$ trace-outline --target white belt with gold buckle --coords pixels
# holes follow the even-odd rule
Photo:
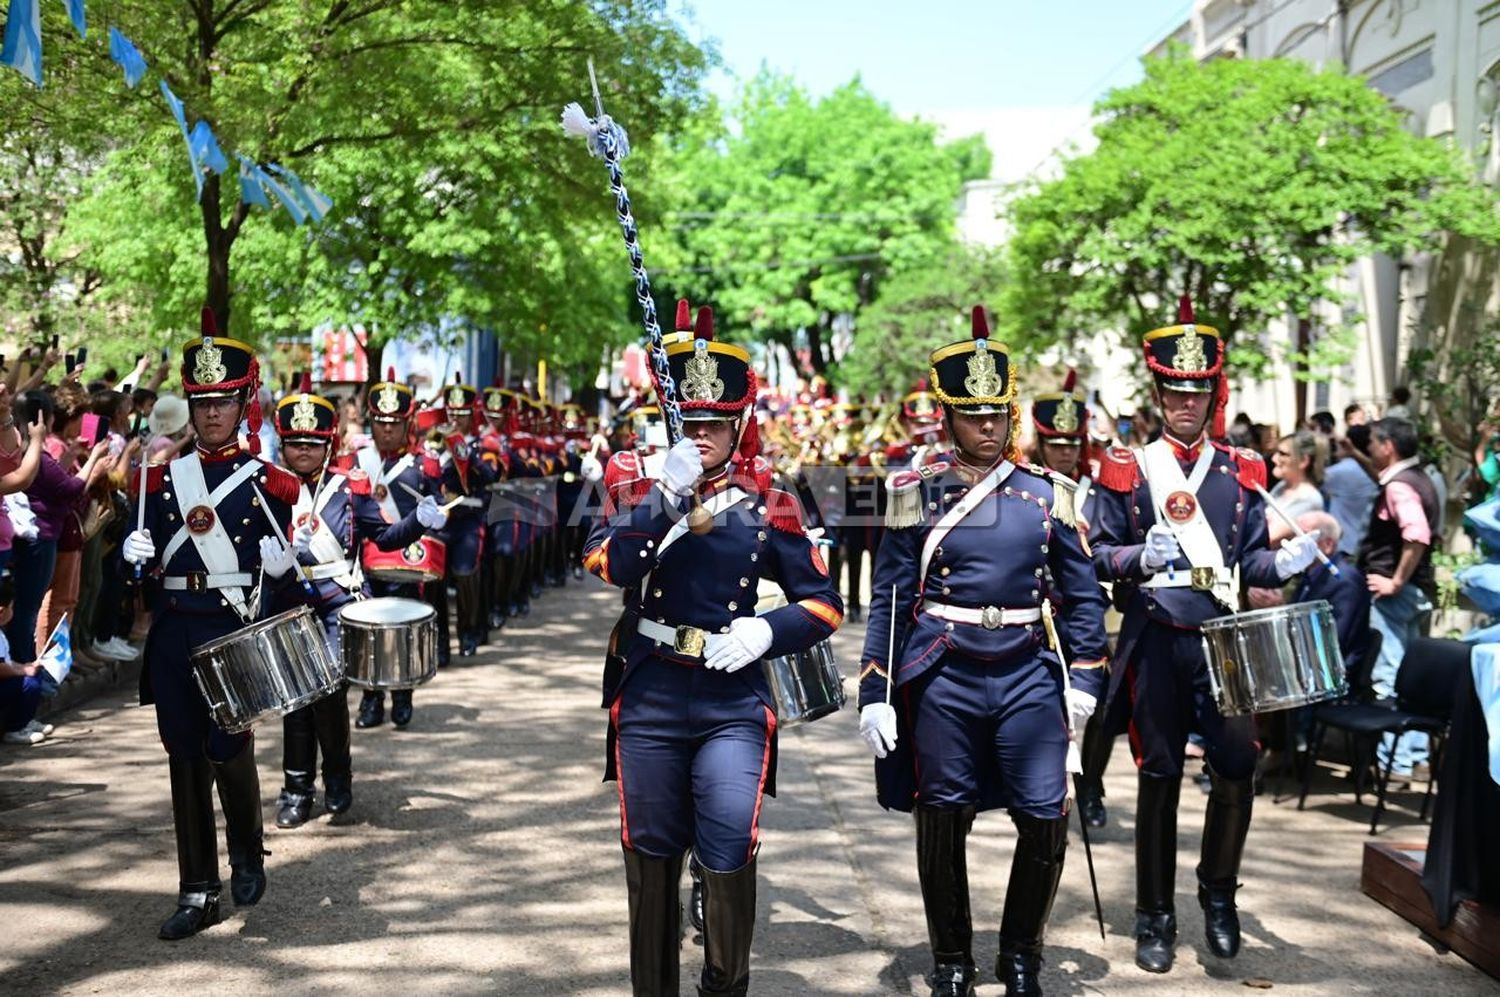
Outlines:
[[[926,601],[922,603],[922,612],[947,621],[980,626],[989,629],[1030,624],[1041,620],[1042,614],[1039,607],[1019,608],[1006,608],[991,606],[979,608],[962,607]]]
[[[637,629],[639,633],[660,643],[670,645],[675,653],[690,657],[702,657],[709,632],[700,628],[691,626],[674,626],[643,619],[638,622]]]

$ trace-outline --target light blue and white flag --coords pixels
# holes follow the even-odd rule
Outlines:
[[[46,645],[38,661],[41,666],[57,685],[61,684],[73,668],[73,657],[71,647],[70,624],[67,614],[64,614],[49,637]]]
[[[76,30],[81,38],[86,38],[86,23],[85,4],[84,0],[66,0],[69,15]]]
[[[0,47],[0,63],[14,68],[38,87],[42,87],[42,58],[40,10],[40,0],[10,0],[3,43]]]
[[[292,171],[272,162],[268,168],[283,178],[291,188],[298,201],[306,210],[307,215],[315,222],[321,222],[329,209],[331,209],[333,202],[319,191],[307,185]]]
[[[261,179],[262,171],[255,162],[242,154],[236,154],[240,164],[239,177],[242,203],[259,206],[268,210],[272,207]]]
[[[228,162],[220,148],[210,125],[205,121],[200,119],[193,127],[189,141],[190,148],[200,168],[205,167],[217,174],[222,174],[228,167]]]
[[[147,69],[147,64],[143,56],[130,40],[116,28],[111,27],[109,33],[110,39],[109,48],[111,59],[123,69],[127,86],[134,88],[143,77]]]
[[[183,104],[172,91],[166,80],[162,79],[158,85],[181,131],[188,150],[189,159],[197,190],[197,199],[201,201],[203,179],[202,168],[195,151],[192,135],[186,122]]]

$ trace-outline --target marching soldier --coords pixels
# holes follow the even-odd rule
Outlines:
[[[510,435],[514,424],[513,393],[497,384],[483,392],[485,425],[481,435],[481,457],[490,469],[496,491],[486,514],[486,558],[489,625],[492,630],[503,628],[509,615],[510,591],[514,576],[515,546],[518,529],[516,504],[505,490],[515,456],[510,444]]]
[[[441,492],[441,472],[438,460],[419,453],[412,443],[411,422],[415,407],[414,394],[408,386],[397,381],[392,367],[384,380],[370,386],[366,399],[372,443],[353,454],[352,465],[369,483],[369,494],[377,508],[382,522],[388,525],[404,521]],[[373,596],[417,599],[433,604],[443,625],[439,642],[439,665],[447,663],[446,619],[447,598],[438,601],[430,596],[443,589],[446,560],[446,515],[437,526],[427,525],[427,532],[401,550],[400,559],[391,559],[377,544],[366,542],[361,545],[361,560]],[[377,726],[384,722],[384,692],[369,689],[363,693],[356,726],[363,729]],[[398,729],[408,726],[413,716],[413,690],[392,690],[391,720]],[[424,574],[433,580],[423,582],[414,579]],[[424,514],[428,524],[438,521],[429,514]]]
[[[802,650],[830,636],[842,620],[842,605],[821,558],[803,530],[795,498],[770,486],[770,464],[756,460],[752,409],[758,384],[745,350],[713,340],[712,313],[701,308],[694,340],[666,347],[688,434],[667,452],[656,477],[647,477],[634,450],[612,456],[605,474],[606,509],[588,542],[585,566],[603,580],[626,590],[627,609],[612,633],[603,700],[610,713],[606,778],[618,779],[630,918],[631,977],[636,995],[677,994],[680,934],[678,890],[685,851],[692,848],[702,869],[705,916],[702,994],[746,994],[755,910],[758,819],[763,794],[773,791],[776,745],[774,701],[758,659]],[[757,580],[764,575],[778,581],[791,604],[755,616]]]
[[[1171,968],[1176,935],[1175,888],[1178,802],[1187,734],[1202,734],[1212,779],[1197,875],[1209,950],[1230,959],[1239,951],[1240,936],[1235,897],[1239,867],[1251,815],[1256,747],[1252,717],[1222,717],[1213,699],[1198,625],[1238,610],[1238,583],[1275,588],[1316,559],[1315,536],[1290,539],[1275,553],[1267,548],[1266,516],[1255,486],[1264,484],[1267,471],[1259,454],[1219,443],[1228,387],[1223,372],[1223,346],[1216,330],[1196,323],[1186,295],[1179,306],[1179,323],[1146,334],[1143,347],[1165,424],[1163,437],[1139,450],[1112,447],[1101,460],[1093,547],[1099,578],[1114,582],[1124,616],[1113,665],[1107,722],[1129,718],[1138,771],[1136,840],[1136,963],[1145,971],[1163,973]]]
[[[1075,390],[1076,371],[1069,369],[1061,391],[1039,394],[1033,398],[1032,419],[1036,436],[1035,463],[1075,482],[1075,509],[1081,534],[1087,537],[1095,503],[1092,463],[1088,436],[1089,414],[1083,392]],[[1082,817],[1091,827],[1103,827],[1107,822],[1107,810],[1104,803],[1103,778],[1115,739],[1102,730],[1103,712],[1095,711],[1085,730],[1082,752],[1083,771],[1077,779],[1078,801]]]
[[[372,496],[371,476],[357,468],[344,473],[327,470],[338,431],[338,412],[333,403],[310,392],[310,379],[304,374],[300,392],[287,396],[277,405],[276,422],[284,465],[300,479],[300,490],[292,511],[292,542],[300,566],[281,585],[274,602],[278,612],[305,604],[319,614],[335,661],[340,657],[339,609],[368,590],[360,566],[360,542],[370,542],[385,551],[399,550],[417,541],[426,529],[440,529],[446,517],[432,496],[425,497],[410,514],[396,522],[387,524]],[[283,764],[285,784],[278,800],[277,827],[296,828],[309,819],[315,794],[314,775],[320,747],[323,755],[324,807],[331,815],[346,812],[352,804],[352,774],[348,701],[343,684],[336,692],[284,716]]]
[[[1016,377],[1004,346],[989,339],[983,308],[973,310],[973,338],[932,352],[930,377],[954,448],[952,459],[894,475],[888,481],[887,531],[878,554],[860,685],[860,733],[875,754],[878,796],[883,807],[914,812],[919,875],[935,968],[929,980],[934,996],[972,995],[975,977],[965,843],[977,811],[1006,807],[1019,833],[1001,922],[996,973],[1009,994],[1038,994],[1043,937],[1067,847],[1067,772],[1070,751],[1104,687],[1104,600],[1076,525],[1075,488],[1070,479],[1018,461]],[[1057,638],[1053,612],[1061,613],[1071,639],[1067,660]]]
[[[161,584],[141,675],[141,702],[156,704],[157,727],[168,756],[180,884],[176,911],[160,926],[160,938],[177,941],[221,921],[221,884],[212,796],[215,783],[224,814],[233,900],[238,907],[256,904],[266,889],[260,792],[251,732],[228,734],[216,725],[193,677],[190,656],[194,649],[224,637],[262,617],[263,596],[275,580],[290,571],[294,558],[283,537],[299,487],[296,477],[241,448],[236,431],[248,415],[252,451],[257,448],[261,415],[256,395],[260,371],[251,345],[217,336],[213,313],[204,309],[202,336],[184,345],[181,375],[197,446],[169,464],[149,467],[145,484],[144,528],[129,533],[122,550],[129,563],[159,571]]]
[[[459,501],[449,514],[447,562],[448,576],[457,593],[456,619],[461,657],[473,657],[479,645],[488,641],[488,617],[483,598],[483,578],[479,567],[485,548],[485,514],[493,474],[480,456],[481,441],[478,435],[476,413],[477,390],[456,374],[444,397],[447,417],[453,431],[445,439],[446,447],[439,460],[442,472],[442,488],[445,499]]]

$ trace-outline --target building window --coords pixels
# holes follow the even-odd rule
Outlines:
[[[1427,48],[1397,63],[1371,77],[1369,81],[1370,86],[1388,97],[1393,97],[1417,84],[1432,78],[1435,72],[1431,48]]]

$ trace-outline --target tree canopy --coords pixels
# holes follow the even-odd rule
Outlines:
[[[1448,144],[1412,135],[1397,108],[1358,78],[1288,60],[1218,60],[1201,65],[1180,51],[1146,62],[1144,81],[1110,93],[1096,105],[1098,145],[1092,152],[1065,160],[1059,176],[1030,184],[1011,204],[1010,281],[999,314],[1003,333],[1035,330],[1063,341],[1115,329],[1133,346],[1142,332],[1172,321],[1178,292],[1192,293],[1199,317],[1228,335],[1235,370],[1255,377],[1277,359],[1290,360],[1302,377],[1326,377],[1353,311],[1331,320],[1329,304],[1344,305],[1340,283],[1355,260],[1373,253],[1432,246],[1448,231],[1493,244],[1500,240],[1494,193],[1476,182],[1470,168]],[[1277,358],[1265,330],[1272,321],[1289,319],[1301,333],[1291,357]]]
[[[603,252],[600,217],[607,209],[603,172],[556,125],[562,104],[587,94],[586,57],[594,56],[609,105],[643,146],[665,124],[690,114],[707,56],[687,40],[660,0],[449,0],[416,4],[397,0],[123,0],[106,14],[139,48],[151,68],[144,84],[128,91],[107,56],[103,29],[82,43],[53,31],[41,95],[13,74],[0,74],[0,115],[31,106],[38,129],[55,136],[61,115],[89,107],[94,141],[77,191],[65,198],[49,241],[56,255],[99,275],[100,297],[147,328],[195,329],[197,308],[206,302],[222,313],[232,334],[255,340],[324,323],[360,323],[376,331],[376,345],[458,315],[501,336],[509,349],[535,350],[557,339],[565,361],[596,356],[598,339],[628,336],[627,298],[617,292],[620,259]],[[252,207],[241,200],[235,154],[260,164],[281,163],[334,200],[323,222],[297,227],[285,214]],[[164,79],[186,106],[189,123],[207,121],[232,165],[223,175],[207,174],[199,200],[180,131],[154,85]],[[73,60],[84,66],[65,89],[63,69]]]
[[[978,136],[940,145],[935,125],[900,117],[855,80],[816,100],[787,78],[764,71],[748,83],[727,118],[714,109],[668,139],[663,176],[652,200],[666,206],[667,235],[648,244],[648,262],[672,290],[719,305],[725,327],[794,350],[798,331],[804,332],[813,371],[824,373],[834,361],[828,334],[834,316],[857,313],[878,298],[887,279],[943,256],[954,247],[955,201],[965,180],[989,174],[990,155]]]

